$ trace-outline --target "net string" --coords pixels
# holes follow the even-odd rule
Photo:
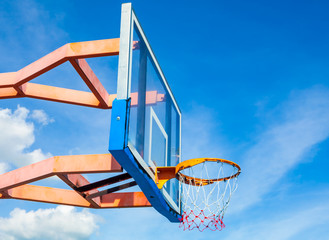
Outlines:
[[[219,179],[228,176],[232,175],[237,171],[237,167],[231,166],[232,172],[225,176],[225,163],[221,162],[217,162],[217,166],[215,167],[211,164],[204,162],[201,167],[197,168],[198,171],[192,167],[185,170],[184,175],[185,174],[191,177],[190,184],[186,183],[182,183],[182,208],[183,212],[180,226],[185,230],[192,230],[196,228],[200,231],[204,231],[205,229],[216,230],[222,230],[225,226],[223,222],[223,218],[231,199],[232,194],[237,190],[237,177],[228,180],[215,182],[207,185],[196,185],[191,183],[196,182],[196,178],[208,179],[215,178]],[[211,175],[215,168],[217,172],[215,176]]]

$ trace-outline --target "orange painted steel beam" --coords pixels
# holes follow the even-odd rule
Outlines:
[[[53,157],[55,162],[54,167],[54,172],[59,173],[96,173],[117,172],[121,172],[124,170],[119,163],[115,159],[111,154],[92,154],[90,155],[79,155],[59,156]]]
[[[18,199],[50,203],[62,204],[75,206],[93,208],[139,207],[146,207],[151,206],[144,194],[140,192],[111,193],[100,196],[96,196],[99,191],[94,189],[83,192],[75,191],[78,187],[90,185],[89,181],[80,174],[83,173],[90,173],[123,172],[122,168],[111,154],[96,154],[92,155],[56,156],[0,175],[0,199]],[[69,186],[74,190],[70,190],[30,185],[26,184],[56,175]]]
[[[103,98],[106,102],[102,106],[100,102],[93,93],[82,91],[63,88],[33,83],[26,83],[19,87],[21,93],[18,93],[15,89],[11,87],[5,88],[0,88],[0,99],[29,97],[32,98],[51,101],[71,104],[89,107],[108,109],[112,108],[112,103],[116,97],[116,94],[112,94],[107,97]],[[160,94],[155,91],[148,91],[146,94],[146,104],[154,104],[165,101],[165,94]],[[131,106],[138,106],[138,93],[131,93]],[[1,75],[0,78],[1,81]]]
[[[16,76],[12,78],[11,82],[11,86],[19,86],[31,80],[52,69],[62,64],[67,61],[66,56],[67,49],[67,45],[65,45],[61,47],[41,58],[30,64],[18,71],[17,72]]]
[[[119,45],[120,39],[108,39],[104,40],[75,43],[70,43],[63,46],[16,72],[0,73],[0,98],[11,98],[28,97],[59,102],[106,109],[111,108],[116,95],[109,95],[84,58],[117,55],[119,54]],[[110,193],[98,197],[99,190],[95,189],[81,193],[76,191],[29,185],[26,184],[56,175],[74,190],[78,187],[90,184],[80,173],[123,172],[122,168],[110,154],[98,154],[96,155],[62,156],[56,156],[34,164],[0,175],[0,198],[11,198],[70,205],[96,208],[103,207],[132,207],[151,206],[145,196],[142,192],[130,193]],[[29,83],[29,81],[69,60],[73,66],[92,92],[87,92],[38,84],[34,83]],[[165,99],[165,94],[159,94],[155,91],[151,91],[146,93],[146,104],[154,104]],[[133,105],[137,105],[138,94],[133,92],[132,97]],[[136,42],[134,42],[134,50],[136,47]]]
[[[92,107],[100,107],[100,103],[94,95],[93,93],[75,90],[45,85],[33,83],[24,83],[20,88],[23,95],[17,97],[27,97],[39,99],[52,101],[65,103],[83,106]]]
[[[0,199],[15,199],[33,201],[48,203],[59,204],[81,207],[90,208],[118,208],[141,207],[151,207],[151,205],[145,196],[143,192],[133,192],[113,193],[105,195],[101,197],[101,203],[99,207],[95,207],[90,204],[87,200],[83,198],[76,192],[72,190],[53,188],[40,186],[30,185],[24,185],[8,190],[5,195],[0,194]]]
[[[100,57],[118,55],[119,53],[119,46],[120,38],[115,38],[113,39],[108,39],[102,40],[90,41],[71,43],[67,44],[67,55],[65,55],[69,58],[87,58]]]
[[[97,154],[93,155],[85,155],[63,156],[58,156],[47,159],[6,173],[0,175],[0,192],[20,185],[29,183],[53,176],[57,174],[70,173],[93,173],[116,172],[122,172],[122,168],[113,157],[111,154]]]
[[[5,79],[0,82],[0,87],[4,87],[19,86],[29,81],[54,68],[65,62],[70,59],[79,58],[85,58],[118,55],[119,53],[119,38],[111,39],[92,41],[72,43],[67,44],[61,47],[23,68],[17,72],[3,73],[0,75],[0,79]]]
[[[90,41],[86,42],[70,43],[63,46],[16,72],[2,73],[0,75],[0,98],[28,97],[59,102],[106,109],[111,108],[114,98],[109,95],[101,83],[83,58],[105,56],[118,55],[119,51],[119,39],[105,39],[107,40]],[[62,64],[69,60],[79,74],[91,90],[91,93],[69,89],[47,86],[38,84],[28,83],[29,81],[54,68]]]
[[[50,158],[37,163],[26,166],[0,175],[0,192],[3,191],[25,184],[40,180],[54,175],[51,168],[53,162],[53,158]]]
[[[26,83],[19,87],[19,93],[13,88],[0,88],[0,99],[28,97],[38,99],[71,104],[89,107],[108,109],[112,108],[112,103],[116,96],[117,95],[108,95],[107,102],[105,107],[101,105],[99,101],[92,92],[88,92],[82,91],[63,88],[45,85],[33,83]]]
[[[149,202],[145,196],[143,192],[125,192],[121,193],[113,193],[101,196],[101,207],[104,208],[117,208],[136,207],[150,207],[152,206]]]
[[[6,73],[0,73],[0,79],[1,79],[0,83],[0,87],[13,87],[13,84],[16,78],[17,78],[16,75],[17,77],[17,72],[8,72]]]
[[[59,178],[63,181],[69,186],[73,189],[75,189],[78,187],[90,184],[88,180],[84,178],[81,174],[57,174]],[[95,189],[96,190],[92,190],[81,193],[77,191],[75,192],[78,194],[82,197],[86,199],[90,204],[92,206],[96,208],[100,207],[101,202],[100,201],[100,197],[91,199],[87,198],[90,194],[98,193],[99,191]]]
[[[53,188],[40,186],[28,185],[24,185],[8,190],[9,199],[10,198],[24,200],[41,202],[68,205],[81,207],[85,207],[89,208],[92,207],[90,203],[79,195],[79,194],[72,190]]]
[[[0,99],[9,98],[14,98],[27,97],[65,103],[90,107],[108,109],[112,107],[112,103],[117,95],[109,95],[106,90],[88,64],[85,59],[81,59],[81,57],[93,57],[118,54],[119,43],[118,39],[111,39],[107,40],[102,40],[67,44],[22,69],[17,72],[0,73]],[[92,92],[88,92],[75,90],[33,83],[27,82],[63,63],[68,59]],[[155,91],[148,91],[146,94],[146,104],[154,104],[165,100],[165,94],[159,94]],[[138,105],[138,93],[131,93],[132,102],[132,106]]]
[[[13,98],[21,97],[17,94],[20,94],[12,87],[7,87],[5,88],[0,88],[0,99]],[[2,80],[1,77],[0,75],[0,80]]]
[[[100,105],[104,108],[109,108],[108,104],[109,96],[108,92],[106,90],[98,79],[97,77],[89,66],[85,59],[71,59],[70,62],[75,69],[79,74],[81,78],[82,78],[89,88],[93,93],[100,103]]]

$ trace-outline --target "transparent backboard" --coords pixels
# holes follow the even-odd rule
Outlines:
[[[168,84],[150,46],[136,17],[131,11],[130,28],[121,23],[121,37],[129,37],[130,42],[128,58],[129,67],[127,69],[129,75],[123,75],[122,78],[127,78],[126,84],[127,98],[131,97],[130,111],[128,125],[128,146],[138,164],[147,172],[149,177],[154,180],[155,176],[155,168],[158,166],[176,166],[181,160],[181,113]],[[165,199],[172,209],[180,213],[180,183],[174,179],[166,183],[161,191]],[[125,87],[121,81],[118,88],[118,94],[124,97]]]

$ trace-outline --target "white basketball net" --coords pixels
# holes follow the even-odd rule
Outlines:
[[[214,230],[222,230],[225,226],[223,222],[223,217],[231,199],[231,197],[237,188],[237,177],[232,178],[224,181],[217,181],[211,184],[205,185],[197,185],[193,184],[193,179],[199,178],[204,179],[219,179],[230,176],[233,176],[238,170],[237,168],[229,164],[221,162],[209,162],[205,162],[183,170],[179,176],[182,187],[182,208],[183,212],[180,226],[185,230],[191,230],[196,228],[200,231],[207,229]],[[182,174],[192,177],[191,181],[187,182],[183,178]]]

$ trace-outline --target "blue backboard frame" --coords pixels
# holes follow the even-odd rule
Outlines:
[[[167,82],[139,23],[133,11],[130,3],[122,5],[121,27],[120,36],[120,46],[118,80],[117,99],[114,100],[112,107],[110,135],[109,148],[110,152],[127,172],[133,177],[152,205],[156,210],[167,218],[172,222],[179,222],[181,217],[180,212],[180,205],[173,202],[168,193],[164,190],[159,190],[154,181],[154,175],[149,167],[139,155],[133,145],[129,143],[128,138],[130,114],[131,100],[130,96],[131,82],[132,56],[133,40],[133,28],[136,26],[146,45],[163,83],[172,100],[173,105],[179,116],[179,132],[181,128],[181,113]],[[180,158],[181,140],[179,138],[179,160]]]

